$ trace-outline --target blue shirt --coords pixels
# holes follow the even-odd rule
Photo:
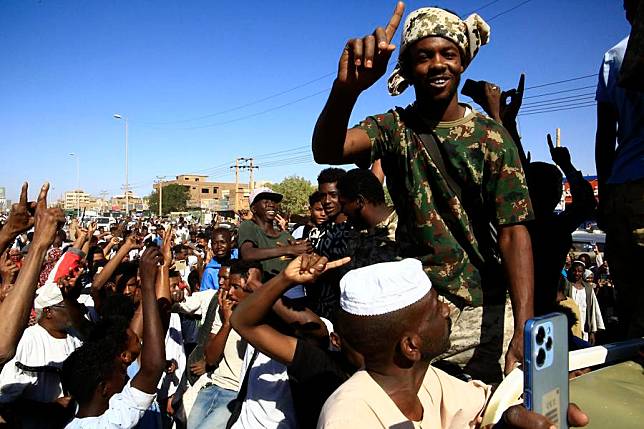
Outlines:
[[[206,266],[203,275],[200,288],[200,291],[204,291],[210,289],[218,290],[219,286],[218,281],[218,274],[221,264],[217,260],[213,258]],[[231,252],[231,259],[238,259],[238,249],[234,248]]]
[[[605,53],[599,76],[596,97],[597,102],[610,104],[618,113],[617,151],[611,174],[607,183],[619,184],[636,181],[644,177],[644,93],[623,88],[618,85],[619,73],[628,43],[628,36],[618,44]]]

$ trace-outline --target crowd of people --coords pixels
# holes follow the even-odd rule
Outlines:
[[[515,121],[523,98],[524,76],[515,90],[503,91],[493,83],[479,81],[471,95],[487,115],[459,101],[457,91],[462,73],[489,39],[490,26],[476,13],[463,20],[451,11],[435,7],[413,10],[404,21],[397,65],[387,83],[392,96],[413,87],[417,99],[409,106],[374,115],[349,128],[349,118],[359,95],[383,76],[395,47],[391,42],[403,18],[404,6],[400,1],[387,25],[362,38],[349,39],[340,57],[337,78],[314,129],[312,148],[318,164],[357,164],[356,169],[326,168],[319,173],[317,190],[309,197],[309,222],[290,229],[278,206],[284,196],[268,188],[253,189],[249,196],[250,218],[206,225],[185,218],[122,218],[106,230],[79,218],[66,218],[60,209],[47,206],[48,184],[43,185],[35,201],[29,201],[27,182],[0,229],[1,322],[0,341],[0,426],[30,428],[307,428],[478,427],[494,386],[523,361],[523,328],[527,319],[559,310],[569,316],[571,349],[644,335],[642,291],[624,269],[625,261],[642,261],[642,213],[632,201],[642,197],[642,92],[617,86],[613,61],[625,52],[611,50],[604,61],[598,89],[599,114],[610,114],[618,134],[598,129],[598,152],[612,144],[613,156],[600,167],[600,216],[626,203],[630,211],[599,219],[608,232],[608,253],[571,254],[571,233],[595,214],[598,205],[590,185],[573,165],[569,151],[548,141],[553,163],[533,162],[524,151]],[[516,404],[505,412],[499,427],[551,427],[547,418]],[[570,184],[572,204],[556,213],[564,175]],[[572,403],[567,414],[571,426],[584,426],[589,418]],[[633,24],[639,1],[625,1],[626,16]],[[625,150],[614,153],[616,142],[638,156],[622,159]],[[394,205],[386,204],[385,181]]]

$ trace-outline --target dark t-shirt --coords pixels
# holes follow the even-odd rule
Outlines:
[[[302,339],[298,339],[292,363],[288,367],[288,372],[293,400],[299,425],[301,429],[315,428],[322,408],[326,400],[355,370],[350,369],[348,364],[343,364],[345,361],[341,353],[326,351]]]
[[[281,231],[277,237],[268,236],[259,226],[252,221],[244,221],[240,224],[238,236],[238,240],[240,248],[246,242],[251,242],[256,248],[276,248],[280,242],[280,245],[288,245],[288,241],[294,239],[288,231]],[[291,259],[287,257],[284,256],[260,261],[264,272],[264,281],[278,274],[287,266]]]

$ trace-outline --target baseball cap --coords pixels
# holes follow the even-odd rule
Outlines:
[[[260,187],[262,188],[257,188],[252,191],[249,196],[249,205],[253,205],[257,200],[264,199],[268,199],[273,201],[278,202],[282,201],[283,195],[273,191],[272,189],[265,187]]]

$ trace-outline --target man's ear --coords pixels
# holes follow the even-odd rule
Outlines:
[[[366,204],[366,200],[364,196],[361,194],[359,194],[357,198],[357,202],[358,206],[360,209],[364,208]]]
[[[103,381],[100,381],[97,387],[97,390],[100,392],[101,396],[107,398],[109,394],[109,387],[108,383],[102,380]]]
[[[416,362],[421,360],[422,356],[421,348],[422,346],[422,342],[421,337],[414,333],[405,333],[400,340],[399,345],[400,352],[404,358],[412,362]]]

